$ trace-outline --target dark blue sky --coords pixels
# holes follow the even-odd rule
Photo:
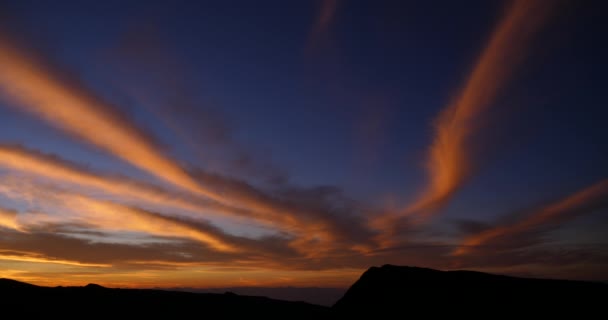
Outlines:
[[[0,6],[0,26],[4,39],[69,87],[103,101],[105,108],[151,139],[154,147],[205,184],[211,176],[223,181],[219,192],[225,195],[241,187],[255,193],[255,199],[273,199],[291,206],[320,209],[356,239],[336,240],[351,244],[378,238],[378,229],[364,227],[369,216],[413,206],[430,183],[429,151],[435,145],[440,115],[460,98],[504,18],[509,15],[510,1],[199,1],[24,1],[4,1]],[[602,1],[544,1],[539,14],[527,16],[525,23],[538,19],[534,32],[523,28],[511,37],[505,57],[516,56],[517,63],[495,60],[509,70],[508,77],[485,78],[482,82],[498,82],[496,91],[473,120],[464,123],[472,128],[461,148],[468,168],[434,211],[424,230],[413,232],[425,241],[444,241],[455,247],[471,233],[533,215],[608,178],[607,110],[606,79],[608,50],[604,44],[606,12]],[[178,192],[175,184],[108,150],[42,116],[22,110],[25,103],[5,92],[0,108],[0,144],[5,148],[23,147],[27,152],[51,154],[100,174],[116,174]],[[567,245],[584,242],[602,245],[592,253],[605,259],[608,239],[596,230],[606,230],[606,184],[575,208],[566,208],[549,230],[538,224],[540,244],[550,246],[552,237]],[[22,215],[54,206],[13,197],[18,187],[9,185],[0,197],[0,206]],[[260,235],[246,227],[208,218],[228,234]],[[492,269],[499,267],[480,259],[463,266]],[[534,265],[531,273],[552,275],[547,269],[528,261],[517,266]],[[25,174],[10,167],[0,167],[0,172],[8,178]],[[359,263],[331,262],[335,266],[359,267]],[[455,265],[441,258],[436,266],[444,268]],[[106,195],[100,198],[124,203]],[[44,180],[54,188],[59,183]]]

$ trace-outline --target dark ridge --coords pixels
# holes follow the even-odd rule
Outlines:
[[[329,314],[330,308],[301,302],[291,302],[256,296],[243,296],[232,293],[220,294],[183,292],[147,289],[124,289],[106,288],[96,284],[89,284],[84,287],[40,287],[9,279],[0,279],[0,294],[4,306],[10,306],[10,310],[18,310],[20,316],[42,318],[42,317],[81,318],[83,309],[89,315],[96,317],[117,317],[134,316],[138,318],[165,318],[169,319],[186,318],[199,314],[203,314],[205,318],[212,318],[216,315],[223,317],[231,318],[243,315],[261,315],[274,318],[286,318],[309,319]]]
[[[11,279],[4,278],[0,278],[0,288],[14,289],[29,288],[34,288],[38,286],[31,284]]]
[[[422,312],[428,316],[449,314],[462,315],[474,315],[492,317],[496,312],[512,314],[524,314],[529,311],[560,315],[564,312],[591,313],[591,311],[601,311],[608,296],[608,285],[601,283],[576,281],[521,278],[470,271],[443,271],[414,267],[385,265],[368,269],[348,290],[345,294],[333,307],[334,311],[347,313],[372,312],[402,312],[406,310],[418,313]],[[492,313],[486,312],[493,309]]]

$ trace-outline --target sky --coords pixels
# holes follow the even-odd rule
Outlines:
[[[419,266],[444,270],[467,269],[522,276],[608,281],[608,166],[606,77],[608,49],[602,43],[607,11],[602,1],[361,1],[357,0],[233,1],[5,1],[0,2],[0,276],[43,285],[81,285],[91,282],[117,287],[348,287],[370,266],[388,264]]]

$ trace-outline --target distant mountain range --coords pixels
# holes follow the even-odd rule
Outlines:
[[[43,287],[8,279],[0,279],[0,296],[5,312],[11,311],[20,316],[87,317],[165,317],[170,318],[219,316],[224,317],[249,316],[280,317],[286,319],[348,315],[352,316],[368,314],[394,316],[401,319],[411,315],[434,316],[438,315],[469,316],[492,318],[508,315],[521,317],[533,314],[544,315],[575,315],[579,318],[597,314],[605,314],[608,300],[608,284],[576,281],[520,278],[468,271],[441,271],[422,268],[386,265],[381,267],[373,267],[366,271],[332,308],[303,302],[286,301],[257,296],[239,295],[229,292],[222,294],[143,289],[112,289],[93,284],[82,287]]]

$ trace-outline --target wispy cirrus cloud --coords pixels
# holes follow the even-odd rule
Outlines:
[[[25,262],[36,263],[47,263],[65,265],[83,267],[106,268],[110,266],[109,264],[89,263],[84,263],[76,261],[70,260],[64,260],[47,257],[35,252],[22,252],[8,251],[0,250],[0,260],[5,260]]]
[[[191,239],[209,246],[215,250],[226,252],[232,252],[237,251],[236,246],[229,243],[226,236],[219,230],[210,226],[206,230],[202,228],[178,219],[133,207],[95,199],[81,195],[31,183],[22,183],[16,186],[9,181],[3,181],[0,187],[0,193],[17,200],[30,199],[30,195],[34,195],[35,207],[48,208],[51,212],[30,211],[18,214],[7,210],[1,210],[2,224],[16,230],[29,232],[48,225],[80,225],[98,230],[142,232],[157,236],[183,238]]]
[[[487,45],[478,59],[465,84],[452,103],[439,114],[434,123],[435,136],[429,149],[427,167],[429,174],[429,185],[420,198],[405,210],[405,214],[412,213],[428,216],[438,207],[445,203],[475,170],[472,166],[472,137],[480,127],[483,121],[484,111],[493,105],[502,89],[506,86],[527,53],[529,44],[540,31],[549,16],[550,3],[543,1],[535,1],[515,0],[503,19],[494,31]]]
[[[0,208],[0,227],[8,228],[10,229],[21,230],[20,226],[19,225],[16,221],[17,212],[11,210]]]
[[[242,191],[247,189],[224,189],[219,185],[207,185],[191,175],[176,162],[163,154],[135,125],[112,112],[110,107],[94,95],[79,88],[68,85],[25,54],[12,47],[10,43],[3,40],[0,44],[0,88],[6,97],[14,101],[22,109],[89,143],[101,148],[139,168],[194,194],[215,200],[226,208],[241,208],[240,212],[254,212],[258,217],[279,225],[287,226],[304,237],[327,244],[334,242],[335,238],[332,232],[332,218],[319,220],[318,209],[294,210],[296,206],[285,206],[283,200],[278,200],[271,196],[260,196],[260,192]],[[69,172],[63,168],[61,172],[70,174],[70,179],[75,179],[97,187],[107,187],[107,182],[90,176]],[[38,166],[42,163],[28,162],[39,174],[46,170]],[[309,243],[301,246],[297,240],[294,244],[302,249],[313,248]],[[149,192],[137,192],[140,197]],[[146,194],[148,200],[154,195]],[[13,165],[19,162],[12,161]]]
[[[454,101],[439,114],[434,123],[435,135],[428,152],[427,167],[429,174],[429,184],[417,201],[404,210],[404,214],[416,213],[427,217],[444,204],[475,170],[472,157],[474,140],[473,135],[479,132],[485,118],[484,111],[496,103],[496,99],[509,81],[528,52],[530,43],[546,22],[551,8],[549,2],[537,1],[515,0],[492,34],[487,45],[477,60],[462,89]]]
[[[551,227],[563,222],[608,206],[608,180],[604,180],[585,188],[558,201],[543,207],[529,215],[513,223],[500,224],[469,236],[463,240],[460,247],[453,252],[453,255],[458,256],[464,255],[478,247],[493,243],[500,240],[506,241],[510,238],[523,233],[541,228]]]
[[[58,182],[70,183],[75,185],[97,189],[110,194],[117,195],[124,199],[133,199],[144,203],[180,209],[210,216],[225,216],[248,217],[258,221],[272,222],[276,226],[280,227],[280,222],[273,221],[270,217],[265,217],[244,209],[227,206],[215,201],[202,199],[168,191],[162,188],[121,176],[104,174],[78,164],[65,160],[58,156],[45,154],[16,145],[0,145],[0,166],[32,175],[52,179]]]
[[[464,85],[452,103],[442,110],[434,121],[433,125],[435,133],[427,154],[426,167],[428,174],[428,184],[413,203],[402,209],[391,210],[389,214],[373,219],[372,226],[380,230],[389,230],[388,234],[395,233],[394,229],[403,224],[401,220],[406,216],[410,222],[418,223],[427,220],[441,208],[475,171],[474,158],[474,135],[479,133],[486,117],[485,111],[492,106],[503,89],[507,84],[528,52],[529,45],[547,21],[551,10],[550,3],[543,1],[535,1],[515,0],[506,12],[503,18],[495,28],[486,46],[477,60]],[[380,241],[386,245],[392,242],[391,235],[386,235]]]
[[[229,172],[233,175],[259,179],[264,182],[279,182],[288,180],[286,173],[271,162],[267,152],[261,153],[254,148],[250,148],[236,139],[235,134],[236,126],[223,111],[225,106],[211,97],[212,93],[207,93],[205,87],[187,80],[192,75],[171,46],[170,42],[163,38],[162,31],[150,24],[146,18],[142,25],[138,24],[118,39],[117,43],[104,54],[103,62],[123,72],[121,78],[109,73],[109,80],[129,101],[155,116],[157,120],[180,140],[180,146],[185,147],[203,164],[205,169],[221,172]]]
[[[0,90],[6,98],[12,100],[20,109],[37,117],[91,144],[96,146],[129,163],[149,173],[195,194],[218,200],[224,200],[222,196],[196,182],[179,164],[162,153],[143,133],[130,123],[113,112],[111,107],[89,92],[75,86],[71,86],[30,57],[17,49],[5,39],[0,39]]]
[[[123,200],[134,200],[140,204],[183,210],[207,217],[231,217],[237,221],[248,220],[255,223],[272,227],[278,232],[286,232],[293,237],[292,245],[302,251],[315,252],[330,250],[335,247],[354,246],[370,237],[371,231],[367,229],[361,215],[357,217],[352,213],[361,210],[357,205],[342,196],[336,188],[305,188],[287,187],[274,193],[263,191],[241,180],[201,171],[191,173],[195,178],[217,189],[226,196],[247,208],[243,209],[224,205],[220,203],[168,191],[164,189],[125,177],[105,174],[63,159],[55,155],[48,155],[18,146],[0,145],[0,166],[36,177],[50,178],[57,183],[67,183],[102,191],[118,197]],[[316,244],[323,244],[321,248]]]

